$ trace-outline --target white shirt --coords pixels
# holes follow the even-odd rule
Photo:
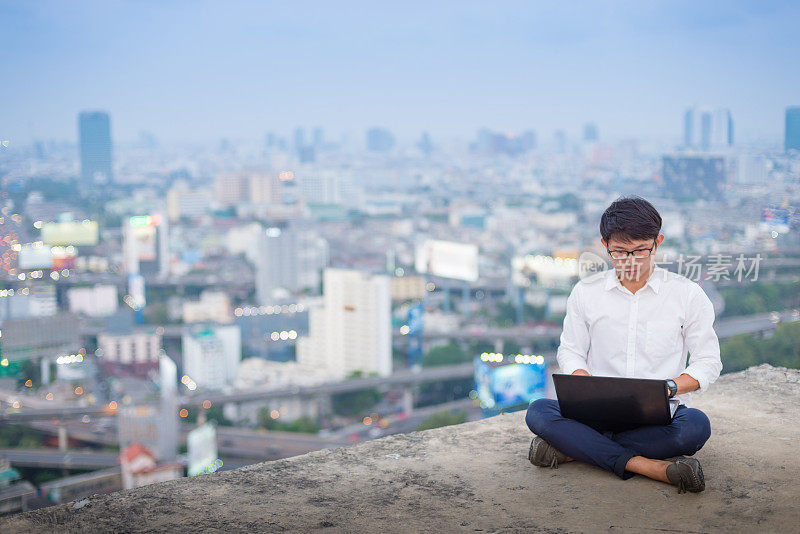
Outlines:
[[[614,269],[595,274],[578,282],[573,288],[567,302],[567,311],[556,357],[563,373],[570,374],[577,369],[585,369],[594,375],[623,377],[673,379],[685,372],[699,382],[699,392],[705,391],[718,377],[722,369],[718,339],[713,327],[715,315],[712,303],[700,286],[687,278],[655,265],[645,286],[633,293],[621,284]],[[691,392],[676,396],[687,407],[691,405]],[[691,355],[687,366],[687,352]]]

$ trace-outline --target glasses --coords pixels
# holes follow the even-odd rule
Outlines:
[[[641,259],[649,257],[656,245],[655,239],[654,244],[650,248],[642,249],[637,249],[632,251],[616,250],[610,250],[607,248],[608,253],[612,259],[622,260],[627,258],[629,254],[630,255],[637,259]]]

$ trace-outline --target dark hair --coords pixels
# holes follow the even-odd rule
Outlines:
[[[619,197],[606,209],[601,218],[600,225],[600,233],[607,245],[612,238],[619,242],[628,243],[635,240],[654,239],[660,234],[662,219],[659,213],[649,201],[637,196]]]

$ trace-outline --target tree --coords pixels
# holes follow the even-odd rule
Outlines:
[[[466,421],[466,412],[462,411],[453,412],[444,411],[433,414],[423,421],[416,429],[418,431],[426,430],[463,423]]]
[[[371,408],[380,401],[382,395],[377,388],[366,388],[361,390],[336,394],[331,396],[332,409],[335,414],[348,416],[359,415]],[[359,370],[351,372],[346,379],[358,378],[362,376],[363,372]],[[377,373],[371,373],[372,376]]]
[[[258,416],[259,426],[268,430],[315,434],[319,432],[320,428],[313,420],[306,416],[304,416],[289,422],[282,421],[278,419],[273,419],[270,415],[270,410],[264,406],[259,412]]]
[[[423,356],[422,367],[428,367],[457,364],[466,362],[471,360],[472,355],[468,354],[456,343],[452,341],[446,345],[433,348]]]

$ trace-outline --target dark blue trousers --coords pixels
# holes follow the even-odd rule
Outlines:
[[[526,423],[531,431],[545,440],[558,450],[573,459],[596,465],[612,472],[624,480],[632,477],[634,473],[624,470],[627,463],[633,456],[641,456],[652,459],[664,459],[681,455],[692,455],[701,448],[710,437],[710,423],[708,417],[700,410],[679,405],[671,423],[667,425],[644,426],[618,433],[608,432],[602,433],[584,424],[561,416],[558,400],[541,398],[534,401],[529,405],[526,415]]]

